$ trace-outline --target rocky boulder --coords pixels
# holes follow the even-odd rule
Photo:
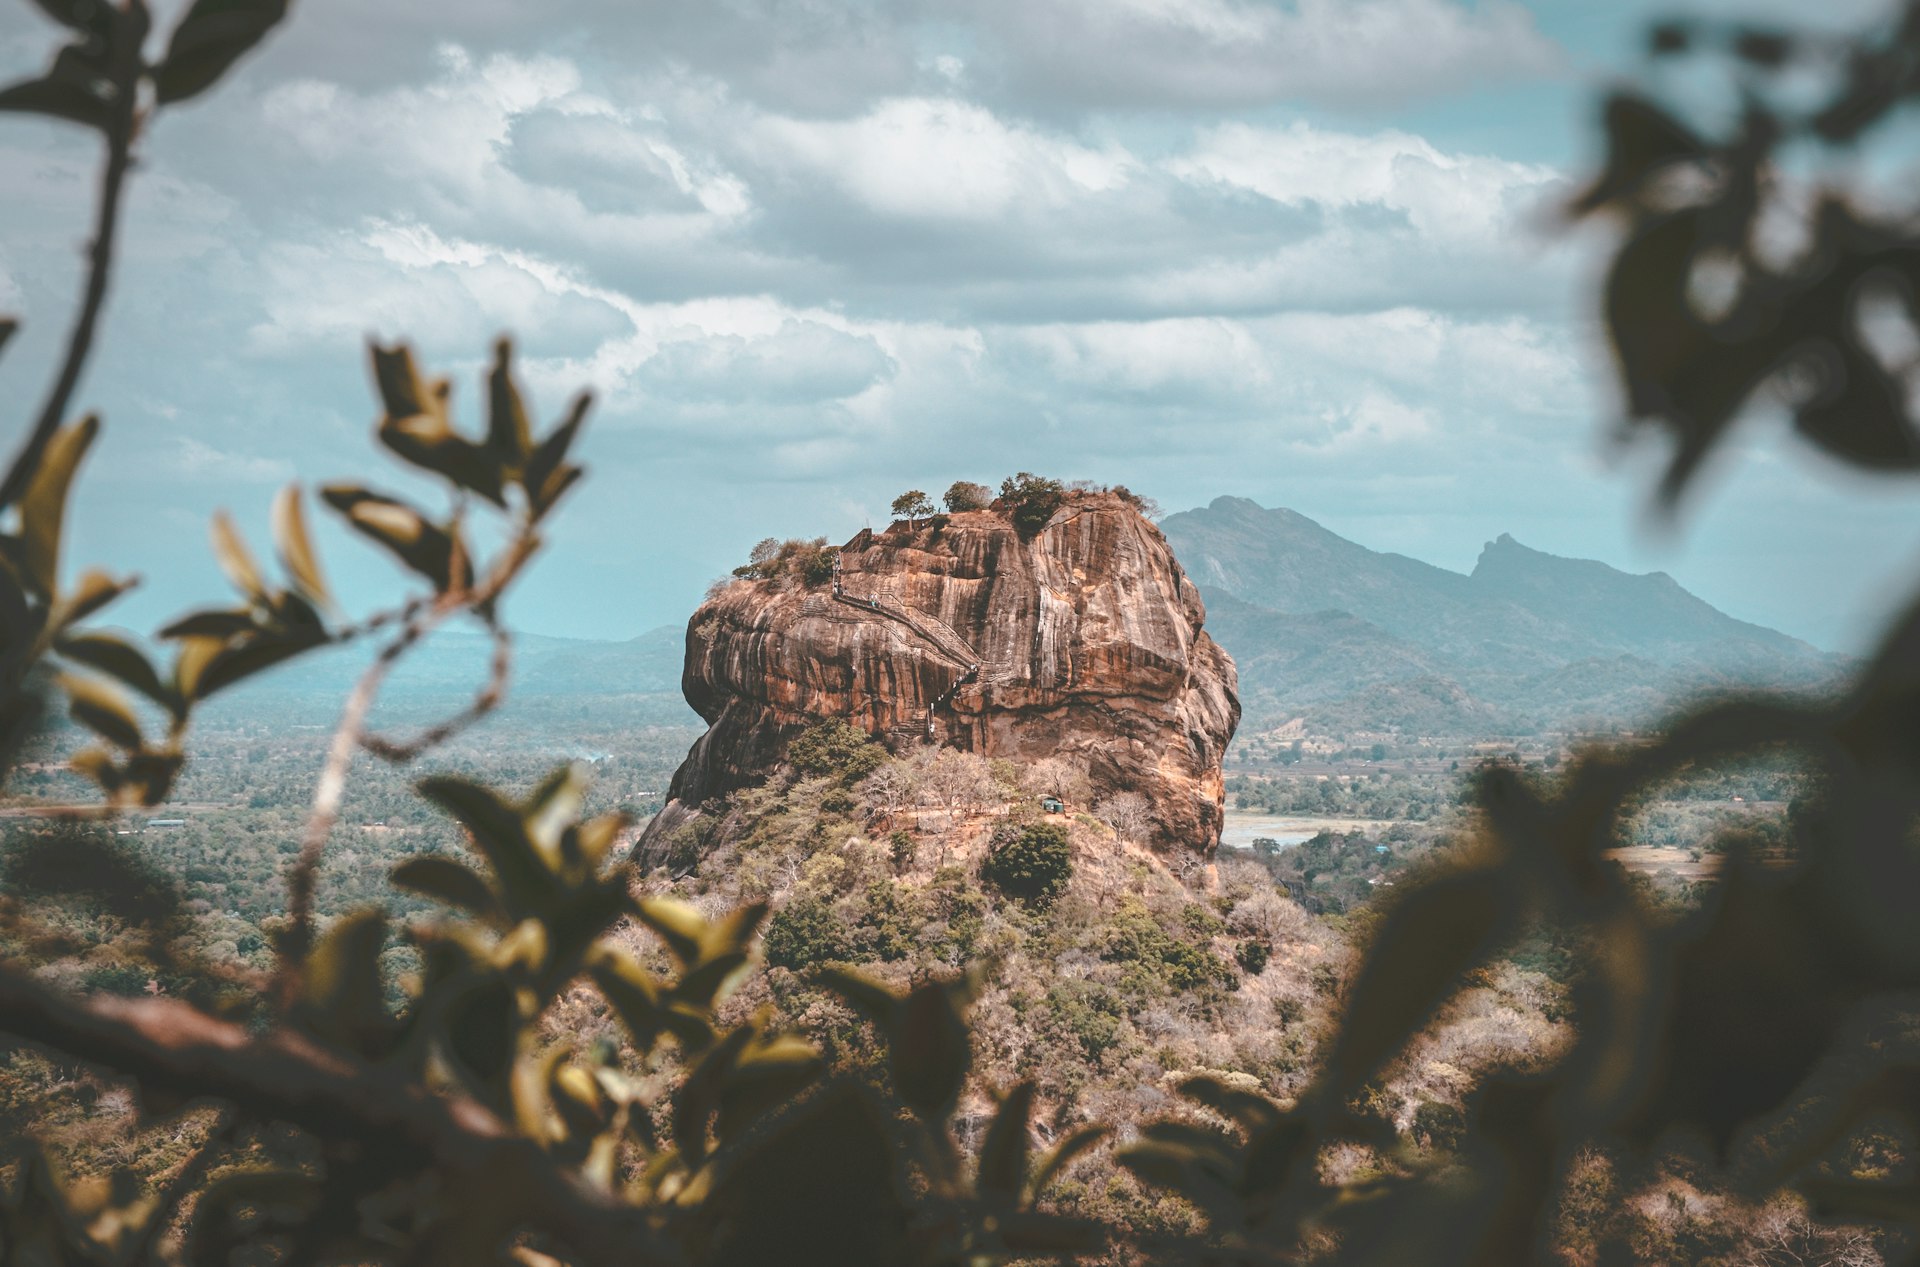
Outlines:
[[[860,534],[841,548],[832,576],[810,582],[797,575],[732,582],[712,594],[689,621],[682,686],[688,702],[710,725],[673,778],[669,802],[639,842],[642,862],[664,862],[667,836],[731,791],[760,782],[778,765],[791,738],[821,718],[843,718],[882,739],[893,750],[930,742],[1018,762],[1060,757],[1086,771],[1098,801],[1130,790],[1146,798],[1152,823],[1146,844],[1211,854],[1220,840],[1224,800],[1221,760],[1240,716],[1235,665],[1203,629],[1205,606],[1160,532],[1121,493],[1072,492],[1031,537],[1017,532],[1005,504]]]

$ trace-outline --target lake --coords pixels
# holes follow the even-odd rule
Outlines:
[[[1358,820],[1350,818],[1325,818],[1243,812],[1229,806],[1226,811],[1221,843],[1223,848],[1250,849],[1257,838],[1271,838],[1286,847],[1305,842],[1321,832],[1376,833],[1394,824],[1389,821]]]

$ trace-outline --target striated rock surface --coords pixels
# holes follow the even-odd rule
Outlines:
[[[832,582],[734,581],[703,604],[688,623],[682,687],[689,704],[710,724],[672,780],[669,803],[640,840],[640,856],[648,865],[663,861],[666,836],[725,793],[762,781],[798,732],[822,718],[843,718],[883,739],[895,752],[928,741],[1017,762],[1060,757],[1087,771],[1099,799],[1130,790],[1147,798],[1156,847],[1211,853],[1219,844],[1224,800],[1221,760],[1240,716],[1235,664],[1204,632],[1205,606],[1158,529],[1120,495],[1074,492],[1031,539],[1020,539],[1003,507],[951,515],[941,527],[895,524],[885,533],[862,532],[841,549],[839,594]]]

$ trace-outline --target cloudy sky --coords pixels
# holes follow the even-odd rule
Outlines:
[[[535,632],[618,638],[686,617],[706,585],[766,535],[851,535],[902,490],[1028,470],[1132,485],[1173,511],[1229,494],[1294,508],[1361,542],[1465,571],[1495,535],[1636,570],[1665,569],[1724,609],[1842,650],[1861,646],[1920,558],[1906,490],[1821,466],[1760,418],[1672,535],[1649,531],[1642,508],[1657,450],[1614,453],[1602,440],[1616,412],[1587,299],[1601,240],[1564,233],[1551,211],[1594,157],[1596,92],[1637,67],[1638,34],[1657,5],[1559,0],[559,0],[548,5],[312,0],[216,93],[159,119],[136,180],[105,343],[81,395],[109,424],[82,489],[79,555],[145,573],[148,586],[122,618],[147,625],[221,591],[198,525],[224,505],[259,535],[278,484],[355,477],[408,485],[371,447],[365,339],[406,337],[454,381],[470,420],[490,339],[512,331],[539,411],[551,420],[582,385],[599,395],[584,453],[593,468],[510,618]],[[96,157],[77,130],[0,115],[0,306],[26,323],[0,367],[0,403],[20,419],[40,393],[75,297]],[[27,74],[50,56],[56,33],[29,4],[0,0],[0,75]],[[330,569],[360,599],[391,591],[396,575],[354,542],[328,541]],[[1839,21],[1875,6],[1846,0],[1822,8]]]

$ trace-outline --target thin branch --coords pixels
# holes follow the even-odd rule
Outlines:
[[[280,949],[273,994],[281,1007],[286,1008],[297,986],[311,939],[312,909],[320,862],[343,801],[346,778],[369,712],[388,673],[402,655],[455,610],[447,605],[435,605],[408,622],[360,677],[346,701],[332,737],[303,832],[300,849],[287,877],[289,928]]]
[[[424,730],[410,740],[398,742],[364,729],[359,736],[359,745],[382,759],[395,764],[404,764],[446,741],[481,720],[496,708],[504,697],[511,671],[511,634],[495,622],[488,621],[493,643],[489,678],[466,709]]]
[[[127,0],[122,15],[112,22],[112,79],[115,91],[112,114],[105,129],[107,150],[95,226],[89,254],[89,270],[82,301],[59,374],[49,392],[33,430],[0,486],[0,508],[18,501],[37,468],[44,450],[62,423],[89,356],[106,296],[113,259],[125,178],[132,164],[132,147],[138,131],[138,85],[141,68],[141,46],[150,25],[145,0]]]
[[[280,1028],[258,1036],[175,1000],[68,996],[6,966],[0,966],[0,1031],[127,1076],[143,1086],[226,1100],[246,1115],[293,1124],[324,1140],[352,1141],[399,1163],[429,1165],[445,1178],[444,1192],[485,1194],[490,1219],[534,1227],[562,1239],[582,1263],[620,1267],[677,1261],[652,1226],[647,1210],[625,1206],[582,1185],[535,1141],[516,1135],[489,1110],[470,1098],[433,1092],[423,1084]]]

